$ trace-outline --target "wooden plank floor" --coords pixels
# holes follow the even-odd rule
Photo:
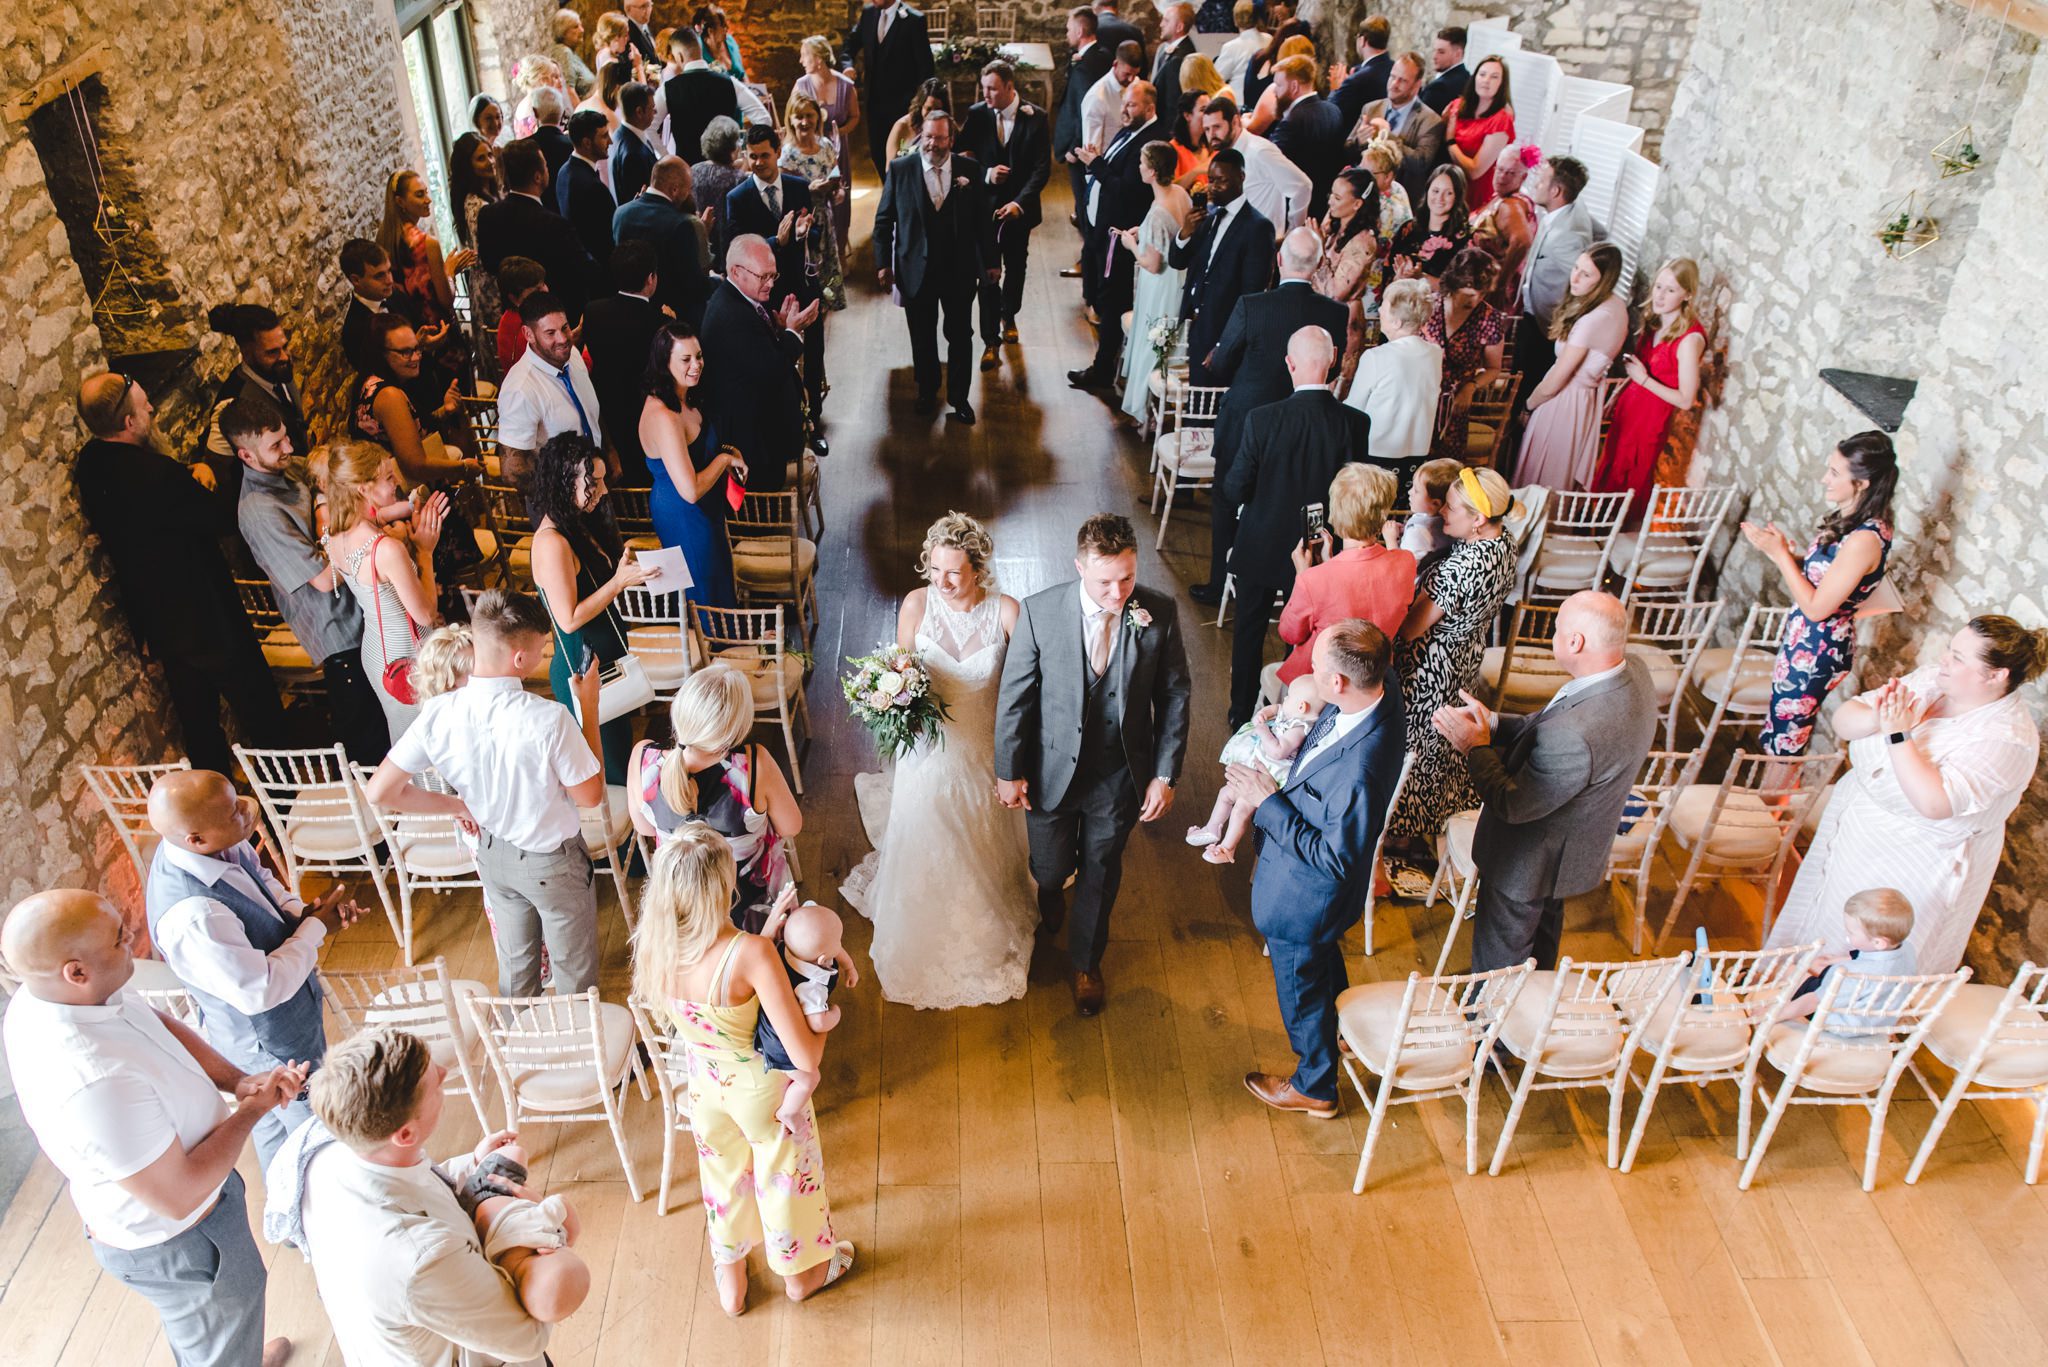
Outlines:
[[[2042,1363],[2048,1352],[2048,1194],[2020,1183],[2029,1117],[2017,1107],[1964,1107],[1920,1186],[1901,1183],[1932,1107],[1906,1102],[1894,1114],[1877,1193],[1858,1190],[1863,1116],[1802,1110],[1785,1122],[1754,1191],[1735,1191],[1732,1090],[1667,1090],[1632,1176],[1604,1167],[1604,1107],[1539,1094],[1500,1177],[1465,1175],[1460,1113],[1430,1106],[1396,1112],[1364,1196],[1348,1189],[1364,1127],[1354,1097],[1335,1124],[1271,1115],[1240,1088],[1247,1068],[1287,1069],[1289,1052],[1247,909],[1248,865],[1218,872],[1178,839],[1213,797],[1223,723],[1228,641],[1182,599],[1199,704],[1187,775],[1176,811],[1134,839],[1106,966],[1110,1005],[1097,1021],[1075,1018],[1056,963],[1041,963],[1026,1000],[938,1015],[883,1004],[871,977],[848,995],[818,1100],[837,1228],[861,1248],[857,1274],[807,1307],[789,1306],[756,1267],[751,1313],[728,1321],[711,1294],[693,1164],[685,1146],[670,1214],[629,1198],[603,1126],[528,1132],[538,1180],[579,1206],[596,1281],[588,1304],[555,1335],[557,1364],[1269,1363]],[[1019,348],[979,388],[980,425],[970,432],[911,417],[907,338],[899,315],[866,286],[829,325],[833,374],[814,740],[805,756],[803,864],[822,899],[867,849],[852,801],[852,775],[873,764],[872,747],[839,706],[831,666],[889,633],[925,526],[947,508],[970,510],[993,526],[1003,587],[1021,595],[1068,575],[1074,524],[1099,508],[1142,514],[1146,459],[1099,402],[1064,385],[1092,342],[1055,267],[1072,256],[1072,234],[1058,221],[1041,231]],[[97,1273],[56,1175],[40,1160],[0,1222],[0,1359],[16,1367],[170,1361],[147,1305]],[[340,1363],[308,1272],[294,1254],[272,1257],[271,1328],[300,1340],[299,1364]],[[1348,956],[1353,974],[1389,979],[1433,961],[1446,912],[1397,903],[1382,908],[1377,957]],[[476,901],[454,897],[423,912],[419,944],[467,977],[494,977]],[[1203,573],[1207,529],[1200,511],[1175,517],[1163,556],[1143,550],[1144,579],[1177,590]],[[1623,955],[1603,900],[1575,906],[1566,950],[1583,958]],[[658,1109],[628,1098],[632,1151],[643,1190],[659,1178]],[[329,951],[335,969],[396,961],[382,921],[355,929]],[[604,990],[625,992],[624,926],[606,898]],[[446,1149],[474,1142],[475,1117],[451,1106]],[[1496,1088],[1486,1099],[1481,1142],[1496,1135],[1504,1106]],[[857,955],[870,941],[866,922],[848,915]]]

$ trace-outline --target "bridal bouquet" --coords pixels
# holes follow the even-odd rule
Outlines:
[[[871,731],[884,758],[891,758],[933,737],[943,741],[940,723],[950,715],[946,703],[931,691],[931,676],[917,653],[887,642],[868,655],[848,658],[849,670],[841,679],[842,689],[852,714]]]

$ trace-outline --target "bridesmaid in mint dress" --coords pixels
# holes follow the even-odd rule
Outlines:
[[[661,545],[682,548],[693,582],[686,598],[714,607],[731,607],[736,601],[730,560],[719,525],[724,477],[729,471],[743,482],[748,471],[740,452],[729,446],[719,447],[709,420],[695,402],[695,392],[703,377],[704,358],[701,340],[687,323],[676,321],[658,331],[651,349],[639,434],[648,457],[653,486],[649,506]]]
[[[1125,382],[1122,410],[1135,421],[1144,421],[1150,378],[1157,365],[1156,350],[1149,334],[1154,321],[1179,317],[1185,272],[1172,267],[1166,258],[1191,208],[1190,196],[1172,180],[1178,157],[1170,142],[1154,141],[1140,150],[1141,178],[1153,190],[1154,202],[1139,227],[1116,233],[1122,249],[1130,251],[1137,265],[1131,322],[1120,367]]]

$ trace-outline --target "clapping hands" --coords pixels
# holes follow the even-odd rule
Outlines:
[[[1879,687],[1868,701],[1878,717],[1880,731],[1888,733],[1910,731],[1923,719],[1931,702],[1917,694],[1900,679],[1894,678]]]
[[[236,1085],[234,1093],[238,1111],[259,1115],[266,1113],[295,1099],[304,1089],[311,1064],[301,1062],[289,1062],[270,1070],[244,1075]]]
[[[1497,720],[1496,715],[1468,691],[1459,690],[1465,704],[1460,707],[1446,706],[1438,709],[1432,718],[1432,726],[1462,754],[1490,743],[1492,729]]]
[[[1761,526],[1744,520],[1740,525],[1743,536],[1754,546],[1774,562],[1785,562],[1795,559],[1790,537],[1772,521]]]

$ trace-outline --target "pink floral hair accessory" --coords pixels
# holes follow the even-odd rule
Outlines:
[[[1539,146],[1531,144],[1522,146],[1518,151],[1518,155],[1521,165],[1527,169],[1533,169],[1544,160],[1543,153]]]

